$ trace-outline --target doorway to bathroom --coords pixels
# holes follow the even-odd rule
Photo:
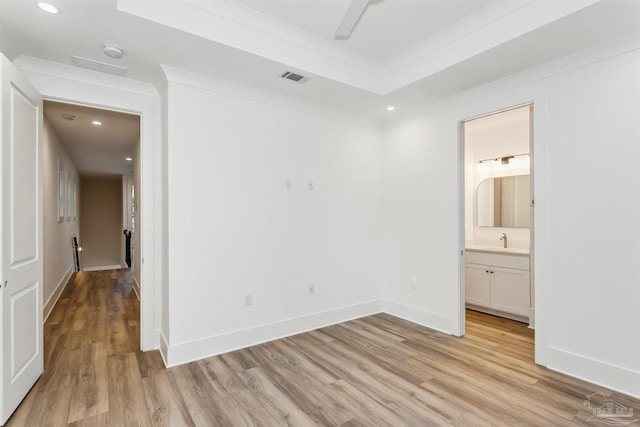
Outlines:
[[[463,168],[463,189],[464,223],[461,227],[464,238],[463,264],[464,290],[461,296],[466,331],[483,329],[483,324],[518,329],[529,329],[531,344],[533,339],[535,296],[533,270],[533,180],[531,176],[532,169],[533,125],[533,104],[526,104],[472,118],[461,123],[462,140],[461,144]],[[519,337],[514,339],[528,339],[526,333],[513,335]]]

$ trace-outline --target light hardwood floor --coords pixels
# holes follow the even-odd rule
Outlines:
[[[158,352],[139,352],[139,304],[131,288],[131,275],[126,270],[76,273],[45,325],[45,372],[6,425],[11,426],[321,426],[412,426],[455,425],[459,426],[518,425],[546,426],[603,425],[587,419],[593,414],[583,403],[591,393],[599,392],[640,414],[640,401],[542,368],[533,364],[533,332],[522,323],[467,311],[467,336],[458,339],[384,314],[379,314],[168,369],[164,368]]]

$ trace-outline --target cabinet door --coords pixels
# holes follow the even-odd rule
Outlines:
[[[493,308],[504,312],[529,317],[530,304],[529,271],[498,268],[493,267]]]
[[[468,303],[484,307],[491,307],[491,276],[489,267],[480,265],[467,264],[465,267],[465,301]]]

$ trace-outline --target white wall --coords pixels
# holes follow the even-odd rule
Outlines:
[[[458,168],[457,123],[445,114],[436,114],[388,129],[384,132],[384,220],[386,231],[388,274],[385,290],[386,310],[401,316],[449,332],[454,330],[453,319],[457,288],[459,240],[458,183]]]
[[[168,197],[168,112],[168,85],[163,88],[161,93],[162,141],[160,153],[161,162],[163,173],[161,177],[162,204],[161,209],[165,213],[162,217],[162,227],[161,242],[162,240],[164,262],[161,263],[162,271],[161,292],[157,292],[160,298],[160,307],[163,314],[160,320],[160,349],[166,365],[168,358],[168,346],[171,341],[169,319],[169,259],[169,223],[168,212],[169,208]]]
[[[640,299],[640,94],[640,50],[551,78],[548,83],[547,167],[548,269],[547,300],[549,360],[551,365],[598,382],[608,382],[640,397],[640,311],[637,304]],[[608,371],[601,371],[598,365],[606,365]]]
[[[167,84],[161,94],[162,104],[161,102],[162,125],[161,161],[163,173],[161,178],[162,198],[162,210],[165,214],[162,217],[162,246],[163,254],[168,262],[162,263],[162,279],[160,297],[160,304],[162,315],[160,322],[160,351],[166,364],[168,360],[168,347],[171,340],[171,331],[169,325],[169,217],[169,199],[168,194],[169,184],[169,180],[167,172],[169,169],[168,163],[169,129],[169,89]]]
[[[388,232],[390,271],[385,293],[387,311],[455,334],[463,330],[459,316],[463,306],[459,289],[462,241],[459,231],[463,225],[458,169],[459,123],[467,118],[533,101],[535,110],[534,137],[536,324],[536,361],[549,367],[640,397],[640,313],[638,309],[640,266],[640,146],[640,39],[634,38],[619,41],[619,45],[599,48],[467,93],[443,103],[440,110],[419,119],[391,127],[384,132],[385,186],[385,222]],[[417,277],[417,289],[410,289],[410,276]]]
[[[72,246],[72,237],[77,236],[80,242],[79,227],[79,208],[77,217],[70,216],[68,221],[66,215],[62,222],[58,222],[58,160],[63,161],[66,179],[75,179],[77,186],[76,192],[78,204],[80,200],[80,180],[76,168],[56,134],[47,120],[43,118],[43,147],[42,151],[43,161],[43,212],[44,217],[43,232],[43,251],[44,270],[43,283],[44,319],[48,316],[74,270],[74,262]],[[69,185],[64,185],[66,191]]]
[[[169,292],[169,331],[163,331],[165,338],[169,337],[167,361],[170,365],[380,310],[381,283],[379,274],[380,256],[380,130],[289,108],[277,99],[256,91],[254,99],[247,99],[246,89],[202,77],[199,81],[186,83],[170,82],[168,88]],[[253,305],[245,306],[245,294],[253,294]],[[308,287],[315,284],[315,295],[309,295]],[[242,98],[233,94],[235,89],[244,91]],[[313,181],[313,190],[308,190],[309,180]]]

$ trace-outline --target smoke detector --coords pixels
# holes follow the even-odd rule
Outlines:
[[[105,46],[104,44],[103,50],[104,54],[112,58],[117,59],[121,59],[124,55],[124,50],[121,48],[115,45],[110,44],[106,44]]]
[[[306,81],[307,79],[306,77],[289,71],[287,71],[280,76],[281,78],[292,81],[298,83],[302,83]]]
[[[62,116],[65,120],[70,121],[71,121],[75,120],[76,116],[72,114],[66,113],[62,114]]]

